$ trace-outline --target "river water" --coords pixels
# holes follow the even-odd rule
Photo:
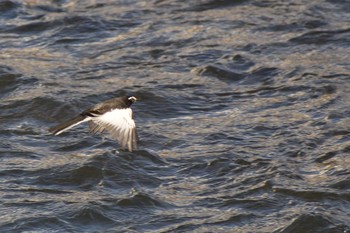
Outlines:
[[[310,1],[248,0],[152,0],[148,1],[126,0],[11,0],[1,0],[0,8],[0,232],[230,232],[251,233],[350,232],[350,58],[350,5],[349,1],[327,0]],[[140,138],[140,150],[131,153],[119,150],[118,144],[106,135],[90,135],[85,124],[58,136],[51,136],[47,130],[101,101],[130,93],[141,99],[132,106]]]

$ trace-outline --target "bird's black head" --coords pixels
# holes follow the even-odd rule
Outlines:
[[[126,99],[127,97],[127,101],[129,106],[133,103],[137,101],[137,98],[133,96],[127,96]]]

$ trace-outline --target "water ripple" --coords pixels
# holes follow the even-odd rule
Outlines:
[[[86,0],[60,1],[5,1],[0,2],[0,98],[0,140],[0,216],[0,231],[7,232],[254,232],[350,232],[349,220],[350,216],[349,105],[349,63],[348,59],[349,5],[346,1],[251,1],[203,0],[190,2],[173,0],[133,1]],[[137,96],[139,101],[133,105],[134,117],[137,124],[140,141],[138,151],[128,152],[120,150],[117,143],[105,135],[90,135],[85,124],[56,137],[47,132],[48,128],[77,114],[94,104],[116,96],[130,94]]]

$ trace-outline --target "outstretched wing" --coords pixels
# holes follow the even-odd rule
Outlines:
[[[117,140],[121,147],[124,149],[128,148],[129,152],[130,151],[137,149],[137,137],[136,126],[134,121],[132,117],[132,110],[129,108],[122,109],[115,109],[105,113],[101,115],[94,114],[94,117],[91,117],[91,121],[89,123],[90,131],[93,133],[99,133],[107,130],[113,138]]]

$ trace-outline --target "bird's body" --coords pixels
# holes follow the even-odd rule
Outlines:
[[[49,131],[55,135],[58,135],[65,131],[66,131],[75,126],[84,122],[88,122],[90,129],[91,133],[100,133],[107,130],[113,138],[117,140],[123,149],[127,148],[130,151],[137,149],[137,137],[136,126],[132,116],[132,111],[130,107],[132,103],[136,101],[136,98],[132,96],[125,96],[111,99],[98,104],[84,111],[79,115],[61,124],[50,129]]]

